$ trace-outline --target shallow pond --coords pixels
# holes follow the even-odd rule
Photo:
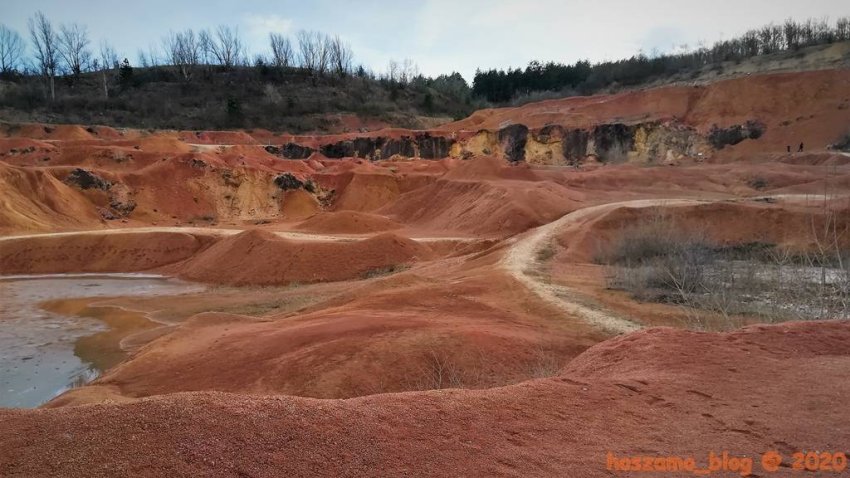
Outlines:
[[[0,276],[0,407],[30,408],[39,406],[72,387],[83,384],[94,379],[104,370],[124,358],[118,345],[123,334],[155,326],[142,315],[113,307],[98,309],[98,319],[45,310],[40,304],[63,299],[129,296],[172,295],[202,290],[201,286],[159,276],[136,274],[83,274],[79,275]]]

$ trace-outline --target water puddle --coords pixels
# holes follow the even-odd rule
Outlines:
[[[120,345],[123,337],[158,326],[139,313],[112,307],[88,307],[90,299],[99,297],[173,295],[203,290],[202,286],[159,276],[136,274],[82,274],[73,275],[0,276],[0,407],[29,408],[39,406],[72,387],[91,381],[105,370],[123,360],[125,354]]]

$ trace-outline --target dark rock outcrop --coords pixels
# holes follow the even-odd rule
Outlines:
[[[382,137],[377,138],[361,137],[328,144],[322,145],[320,149],[321,153],[327,157],[337,159],[347,157],[358,157],[373,158],[376,151],[380,150],[384,140]]]
[[[727,128],[719,128],[716,124],[710,129],[707,140],[716,149],[722,149],[728,145],[735,145],[747,139],[758,139],[764,133],[765,125],[757,121],[751,120],[741,125],[734,125]]]
[[[419,147],[419,156],[424,159],[441,159],[449,156],[451,148],[454,144],[455,141],[453,139],[440,136],[433,136],[428,133],[421,133],[416,135],[415,139]]]
[[[76,168],[67,176],[64,182],[67,184],[72,185],[84,190],[91,189],[99,189],[105,191],[109,190],[113,186],[111,182],[81,168]]]
[[[503,151],[505,157],[508,161],[515,162],[525,161],[525,149],[527,142],[529,129],[524,125],[520,124],[514,124],[500,129],[498,135],[498,139]]]
[[[571,129],[563,132],[562,141],[562,153],[568,164],[573,165],[579,165],[587,155],[588,145],[590,134],[588,131],[581,129]]]
[[[292,174],[290,173],[283,173],[275,178],[274,182],[280,189],[284,190],[290,190],[299,189],[304,187],[304,183]]]
[[[420,157],[424,159],[440,159],[448,156],[454,140],[439,136],[433,136],[428,133],[419,133],[413,136],[403,136],[399,139],[383,137],[361,137],[328,144],[321,146],[320,150],[327,158],[360,157],[375,160],[386,158],[396,155],[407,157]]]
[[[597,157],[603,162],[614,162],[626,159],[628,152],[634,150],[634,135],[637,128],[622,123],[600,124],[592,130],[591,137],[595,146]]]
[[[846,134],[843,138],[829,146],[829,149],[839,151],[846,152],[850,152],[850,134]]]
[[[290,142],[279,147],[275,146],[266,146],[265,150],[271,154],[280,156],[286,159],[294,159],[298,160],[302,159],[306,159],[316,151],[314,149],[309,147]]]

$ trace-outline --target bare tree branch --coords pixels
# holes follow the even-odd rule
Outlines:
[[[276,67],[283,68],[290,66],[294,61],[294,53],[292,45],[289,39],[283,35],[278,33],[270,33],[269,36],[272,53],[273,62]]]
[[[201,46],[193,30],[188,29],[183,32],[176,33],[172,32],[164,39],[164,46],[166,55],[169,63],[176,68],[185,81],[189,81],[195,68],[199,63],[201,55]]]
[[[244,46],[238,32],[238,28],[234,28],[224,25],[220,25],[216,31],[215,38],[210,43],[212,53],[219,65],[229,69],[242,63],[244,54]]]
[[[329,54],[329,42],[327,36],[319,32],[301,30],[295,35],[298,43],[301,66],[315,75],[320,76],[324,75],[328,68],[330,55]]]
[[[22,37],[15,31],[8,28],[4,25],[0,24],[0,73],[9,73],[15,71],[20,64],[24,53],[24,45]]]
[[[331,67],[336,75],[341,77],[345,76],[351,72],[353,59],[353,54],[348,44],[342,42],[339,36],[335,36],[329,39],[328,43],[329,47],[329,54]]]
[[[58,37],[52,25],[43,12],[38,11],[28,22],[32,42],[35,49],[34,55],[41,73],[48,81],[51,100],[55,100],[55,77],[58,64]]]
[[[118,68],[119,60],[118,55],[108,42],[104,40],[100,44],[99,57],[100,55],[100,68],[104,98],[108,99],[109,95],[108,82],[108,72]]]
[[[75,23],[68,25],[62,25],[59,34],[59,52],[66,65],[68,71],[77,77],[87,68],[91,58],[91,53],[88,48],[90,42],[86,27]]]

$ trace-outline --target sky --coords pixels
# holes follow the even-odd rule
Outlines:
[[[221,23],[238,27],[251,54],[268,52],[268,33],[272,31],[293,36],[299,29],[316,30],[338,35],[351,45],[356,61],[380,73],[391,60],[413,59],[422,73],[431,76],[458,71],[470,82],[476,69],[523,67],[532,59],[571,63],[584,58],[593,62],[624,58],[640,52],[665,51],[684,45],[709,44],[771,22],[779,23],[786,19],[850,17],[850,3],[846,0],[711,0],[707,1],[613,0],[383,0],[340,1],[328,0],[259,0],[225,1],[154,0],[125,2],[117,0],[0,0],[0,22],[28,38],[27,19],[41,9],[55,25],[75,22],[87,25],[94,46],[106,38],[122,56],[137,64],[139,49],[160,48],[162,37],[175,30],[213,28]]]

